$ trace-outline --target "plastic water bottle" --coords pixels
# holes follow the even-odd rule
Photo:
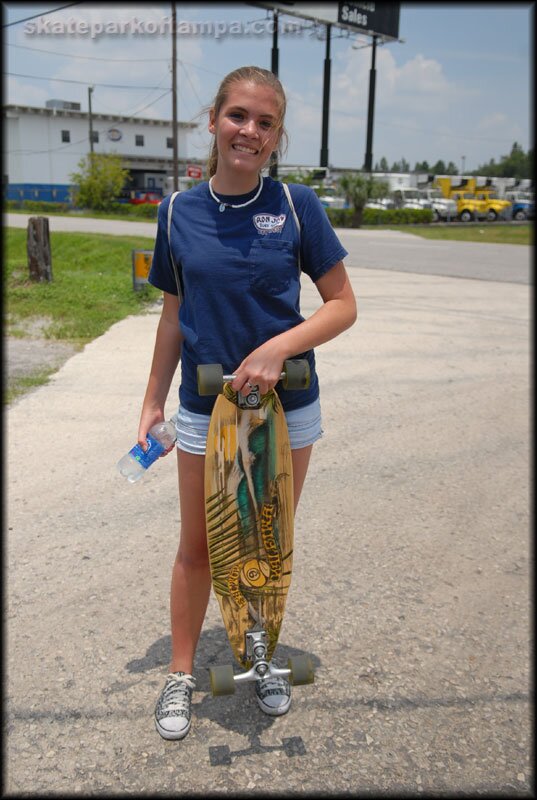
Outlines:
[[[144,451],[140,444],[136,443],[134,447],[120,459],[117,465],[119,472],[131,483],[135,483],[144,475],[146,471],[162,453],[173,445],[176,440],[175,416],[168,421],[163,421],[151,427],[147,435],[147,449]]]

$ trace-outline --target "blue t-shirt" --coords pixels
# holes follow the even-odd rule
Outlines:
[[[222,363],[225,374],[232,374],[248,354],[269,339],[301,323],[304,319],[300,312],[300,276],[298,263],[299,247],[302,271],[316,281],[348,254],[339,241],[315,192],[304,185],[290,184],[292,198],[301,226],[300,235],[281,183],[266,177],[258,200],[243,208],[227,208],[220,213],[219,204],[211,197],[207,181],[176,196],[172,210],[171,249],[180,274],[183,298],[179,310],[179,322],[184,339],[181,358],[180,404],[191,412],[209,414],[215,402],[215,397],[200,397],[197,392],[197,364]],[[171,294],[178,294],[168,243],[167,220],[170,199],[168,195],[159,206],[158,227],[151,270],[148,279],[152,285]],[[292,357],[309,359],[311,373],[310,389],[296,391],[284,390],[279,383],[276,388],[285,410],[300,408],[314,402],[319,394],[314,354],[313,350]],[[258,187],[247,195],[217,196],[226,202],[240,205],[255,196]]]

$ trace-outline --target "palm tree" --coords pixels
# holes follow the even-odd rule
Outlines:
[[[368,200],[372,198],[381,198],[389,195],[389,186],[387,182],[376,180],[370,176],[366,176],[355,173],[349,173],[342,176],[339,180],[339,187],[344,194],[347,201],[354,211],[352,222],[354,227],[360,227],[362,223],[363,210]]]
[[[368,180],[363,176],[356,173],[349,173],[342,176],[339,180],[339,185],[344,194],[349,205],[354,209],[353,220],[353,226],[360,227],[361,225],[364,207],[368,199]]]

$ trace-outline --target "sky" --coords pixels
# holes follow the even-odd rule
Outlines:
[[[377,45],[375,105],[373,137],[373,166],[384,156],[390,165],[405,158],[413,168],[416,162],[452,161],[464,173],[509,154],[515,140],[526,151],[534,146],[530,118],[533,102],[532,68],[534,3],[401,3],[399,39]],[[88,110],[88,86],[93,86],[92,111],[161,119],[172,119],[170,3],[76,3],[57,11],[68,3],[2,3],[4,68],[3,103],[43,107],[49,98],[79,102],[83,111]],[[210,142],[205,109],[210,106],[222,78],[235,67],[251,64],[271,68],[271,13],[250,3],[177,3],[178,41],[178,120],[195,122],[200,126],[188,136],[188,151],[179,157],[205,159]],[[279,75],[289,100],[286,123],[290,143],[281,164],[315,166],[320,164],[325,27],[284,14],[280,23],[297,23],[301,30],[279,34]],[[365,159],[372,38],[333,28],[331,42],[331,87],[328,150],[330,166],[361,169]]]

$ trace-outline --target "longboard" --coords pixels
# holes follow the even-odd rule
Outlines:
[[[258,679],[266,673],[279,638],[292,571],[294,510],[292,458],[286,419],[278,394],[273,389],[264,395],[254,392],[246,400],[236,394],[218,369],[214,381],[210,371],[216,364],[198,368],[202,375],[200,394],[219,393],[213,408],[208,432],[205,461],[205,503],[207,536],[212,583],[232,650],[237,663],[251,676],[245,679]],[[219,668],[210,670],[213,693],[222,694],[234,691],[231,668],[227,667],[225,673],[218,673]],[[311,682],[300,679],[300,664],[296,664],[296,682]],[[300,378],[300,387],[307,385],[306,378]],[[280,674],[277,668],[270,667],[271,672]]]
[[[278,641],[292,570],[293,534],[293,484],[291,454],[285,417],[278,396],[273,390],[263,397],[259,408],[239,408],[233,391],[227,383],[224,392],[218,396],[213,411],[207,439],[205,485],[207,533],[213,588],[218,601],[232,650],[238,663],[249,668],[251,664],[246,652],[245,633],[258,627],[267,633],[267,659],[271,658]]]

